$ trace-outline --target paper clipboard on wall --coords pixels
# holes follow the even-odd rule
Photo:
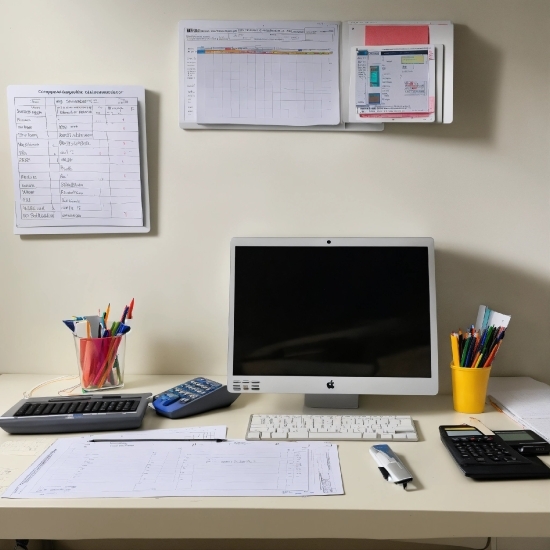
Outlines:
[[[406,122],[417,123],[422,122],[451,123],[453,119],[453,70],[454,48],[454,25],[449,21],[416,21],[412,22],[380,21],[351,21],[343,24],[342,35],[342,52],[348,52],[347,62],[343,62],[341,66],[342,98],[342,111],[343,119],[346,124],[361,125],[379,122]],[[355,94],[352,86],[356,80],[352,73],[353,51],[359,48],[392,48],[401,45],[407,47],[431,45],[435,51],[435,93],[433,109],[433,117],[413,116],[407,117],[405,113],[398,116],[384,115],[373,117],[366,117],[359,121],[355,115],[356,111],[354,103]]]

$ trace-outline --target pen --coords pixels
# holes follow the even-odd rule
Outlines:
[[[159,442],[185,441],[215,442],[223,442],[227,440],[222,439],[204,439],[192,438],[170,439],[164,439],[160,438],[158,439],[154,438],[146,439],[139,439],[141,438],[131,439],[93,439],[89,440],[89,442],[95,442],[93,443],[102,442],[114,442],[118,443],[135,442]]]

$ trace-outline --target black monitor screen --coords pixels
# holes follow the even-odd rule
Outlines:
[[[292,376],[397,377],[429,378],[431,374],[430,347],[430,303],[428,251],[427,247],[371,246],[333,247],[329,246],[236,246],[234,272],[234,310],[233,373],[242,376]]]

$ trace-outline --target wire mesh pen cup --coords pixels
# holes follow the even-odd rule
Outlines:
[[[98,391],[124,387],[124,376],[126,341],[126,334],[103,338],[82,338],[74,335],[74,340],[81,386],[82,390],[88,392]]]

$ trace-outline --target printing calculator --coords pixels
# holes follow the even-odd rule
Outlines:
[[[215,409],[229,406],[238,398],[240,394],[228,392],[227,386],[203,377],[197,377],[154,396],[151,404],[158,414],[169,418],[176,419],[198,414]]]
[[[10,434],[72,433],[77,432],[134,429],[140,427],[145,414],[150,393],[141,394],[99,394],[68,397],[39,397],[20,400],[0,417],[0,427]]]
[[[445,425],[439,427],[441,440],[465,476],[478,480],[516,479],[535,478],[550,478],[550,469],[535,456],[524,457],[498,435],[485,435],[474,427],[464,424],[462,425]]]

